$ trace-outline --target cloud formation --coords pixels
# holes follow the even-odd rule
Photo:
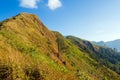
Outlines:
[[[54,10],[62,6],[62,4],[60,0],[48,0],[48,4],[47,4],[50,9],[53,10]]]
[[[30,9],[38,8],[37,3],[42,0],[20,0],[20,6],[26,8],[32,8]],[[47,7],[48,5],[49,9],[54,10],[62,6],[62,4],[60,0],[48,0]]]
[[[37,8],[37,2],[41,1],[39,0],[20,0],[20,6],[26,8]]]

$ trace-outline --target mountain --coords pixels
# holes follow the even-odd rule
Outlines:
[[[115,49],[119,52],[120,52],[120,39],[115,40],[106,42],[103,41],[97,42],[94,43],[100,46],[105,46]]]
[[[77,45],[79,49],[84,51],[88,53],[91,58],[92,58],[101,64],[102,64],[113,70],[119,74],[120,74],[120,69],[119,71],[120,66],[119,68],[120,62],[120,53],[111,48],[106,47],[102,47],[95,45],[90,42],[86,40],[83,40],[79,38],[72,36],[67,36],[67,40],[68,38],[73,44]]]
[[[93,44],[97,44],[99,46],[106,46],[104,41],[101,41],[97,42],[93,41]]]
[[[56,31],[50,31],[39,19],[36,15],[27,13],[21,13],[13,17],[3,21],[0,24],[0,80],[120,80],[120,57],[119,53],[115,51],[110,48],[102,47],[97,46],[86,40],[83,40],[79,38],[73,36],[69,36],[65,37],[60,33]]]

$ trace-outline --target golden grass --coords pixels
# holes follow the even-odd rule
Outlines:
[[[0,80],[44,80],[42,79],[49,80],[95,80],[101,80],[107,74],[107,77],[109,77],[109,73],[114,75],[112,79],[120,80],[116,78],[116,74],[102,66],[96,68],[95,65],[99,66],[97,62],[91,58],[90,57],[87,53],[83,52],[80,50],[74,45],[69,41],[62,36],[61,34],[57,33],[54,34],[43,25],[41,21],[34,15],[24,14],[20,15],[10,19],[3,22],[4,27],[0,31]],[[105,74],[104,74],[102,70],[107,70]],[[59,45],[59,50],[58,48]]]

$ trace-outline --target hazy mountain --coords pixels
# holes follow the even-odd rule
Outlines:
[[[39,19],[36,15],[27,13],[21,13],[0,23],[0,80],[120,80],[120,57],[119,53],[115,51],[110,48],[97,46],[86,40],[83,40],[79,38],[73,36],[69,36],[65,37],[61,34],[60,33],[55,31],[51,31],[48,29],[46,27]]]
[[[120,52],[120,39],[115,40],[106,42],[103,41],[97,42],[94,43],[100,46],[105,46],[115,49]]]

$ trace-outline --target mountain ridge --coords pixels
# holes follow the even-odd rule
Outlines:
[[[116,39],[116,40],[104,42],[105,41],[96,42],[92,42],[100,46],[104,46],[109,47],[115,49],[119,52],[120,52],[120,45],[119,47],[120,43],[120,39]]]
[[[61,33],[54,31],[50,31],[40,20],[36,15],[27,13],[22,13],[18,15],[1,22],[0,27],[0,69],[1,73],[0,74],[0,80],[52,80],[102,80],[118,80],[120,79],[119,70],[118,68],[119,64],[118,62],[120,58],[117,53],[118,52],[114,52],[115,55],[113,55],[112,49],[102,48],[98,46],[91,44],[91,42],[75,37],[64,37]],[[111,60],[111,56],[113,56],[113,62],[115,62],[115,65]],[[107,61],[106,65],[102,62]],[[105,55],[106,57],[103,56]],[[118,57],[115,56],[117,55]]]

